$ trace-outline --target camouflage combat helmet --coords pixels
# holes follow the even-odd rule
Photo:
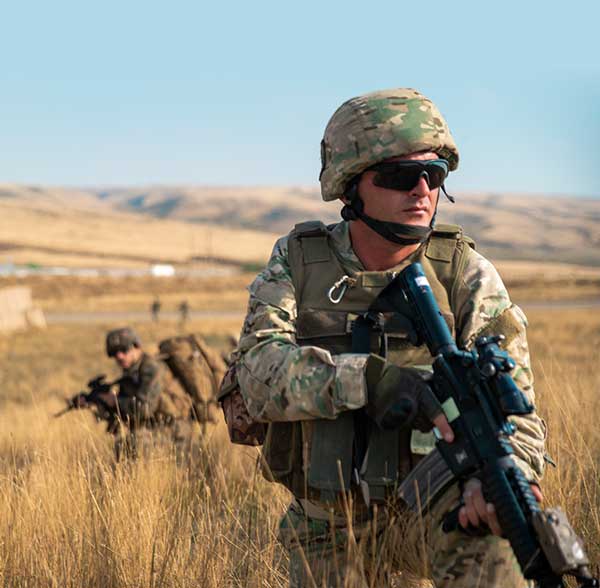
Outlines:
[[[109,357],[114,357],[118,351],[125,351],[133,347],[141,347],[141,342],[135,331],[129,327],[125,327],[113,330],[112,330],[107,333],[106,340],[106,352]]]
[[[426,150],[434,152],[447,161],[451,172],[458,167],[459,153],[445,120],[433,102],[417,91],[409,88],[400,88],[374,92],[348,100],[337,109],[327,125],[321,145],[321,156],[322,166],[320,177],[322,197],[326,202],[342,197],[349,182],[367,168],[389,158]]]

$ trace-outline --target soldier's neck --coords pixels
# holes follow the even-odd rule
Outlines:
[[[367,271],[384,271],[392,268],[396,266],[419,248],[421,244],[405,245],[401,245],[393,243],[389,241],[368,227],[362,221],[352,221],[350,224],[350,235],[352,248]]]

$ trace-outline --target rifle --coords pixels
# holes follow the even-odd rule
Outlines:
[[[498,345],[503,339],[502,335],[477,338],[474,350],[466,351],[458,348],[444,319],[420,263],[413,263],[402,271],[381,293],[372,309],[381,312],[393,311],[409,318],[412,328],[411,339],[416,346],[425,343],[434,358],[432,387],[454,431],[455,439],[449,444],[437,435],[436,448],[455,478],[462,481],[475,477],[480,478],[486,501],[494,505],[500,525],[514,552],[525,578],[536,581],[540,588],[565,588],[563,576],[570,575],[577,580],[579,588],[597,588],[600,583],[591,573],[582,540],[577,536],[561,508],[541,510],[523,473],[512,458],[513,451],[509,439],[517,429],[506,417],[531,413],[533,408],[509,374],[516,364]],[[444,521],[444,530],[449,531],[458,526],[457,511],[453,511]]]
[[[107,404],[100,396],[110,391],[112,386],[118,384],[121,380],[120,378],[112,382],[106,382],[106,374],[101,374],[87,382],[87,387],[90,392],[81,391],[70,398],[66,399],[66,408],[53,415],[55,419],[71,411],[91,406],[95,407],[95,415],[98,420],[104,420],[108,422],[107,429],[110,431],[118,420],[118,415],[115,409]]]

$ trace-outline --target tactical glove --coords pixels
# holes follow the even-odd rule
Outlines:
[[[367,360],[366,373],[368,400],[366,411],[369,417],[382,429],[394,429],[415,428],[425,432],[431,430],[433,419],[442,413],[442,408],[426,380],[430,373],[413,368],[399,367],[387,361],[377,355],[371,354]]]

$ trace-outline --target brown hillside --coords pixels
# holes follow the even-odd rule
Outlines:
[[[329,224],[339,218],[339,203],[323,203],[316,188],[288,187],[180,187],[107,188],[88,190],[9,186],[0,186],[0,246],[5,250],[16,244],[21,249],[49,247],[67,254],[85,247],[89,254],[122,257],[127,252],[134,258],[182,262],[194,256],[219,257],[244,261],[265,260],[276,235],[288,232],[294,224],[303,220],[318,218]],[[444,200],[439,207],[438,222],[460,223],[476,241],[480,251],[493,258],[571,263],[600,266],[600,199],[491,194],[457,194],[457,202],[454,206]]]

